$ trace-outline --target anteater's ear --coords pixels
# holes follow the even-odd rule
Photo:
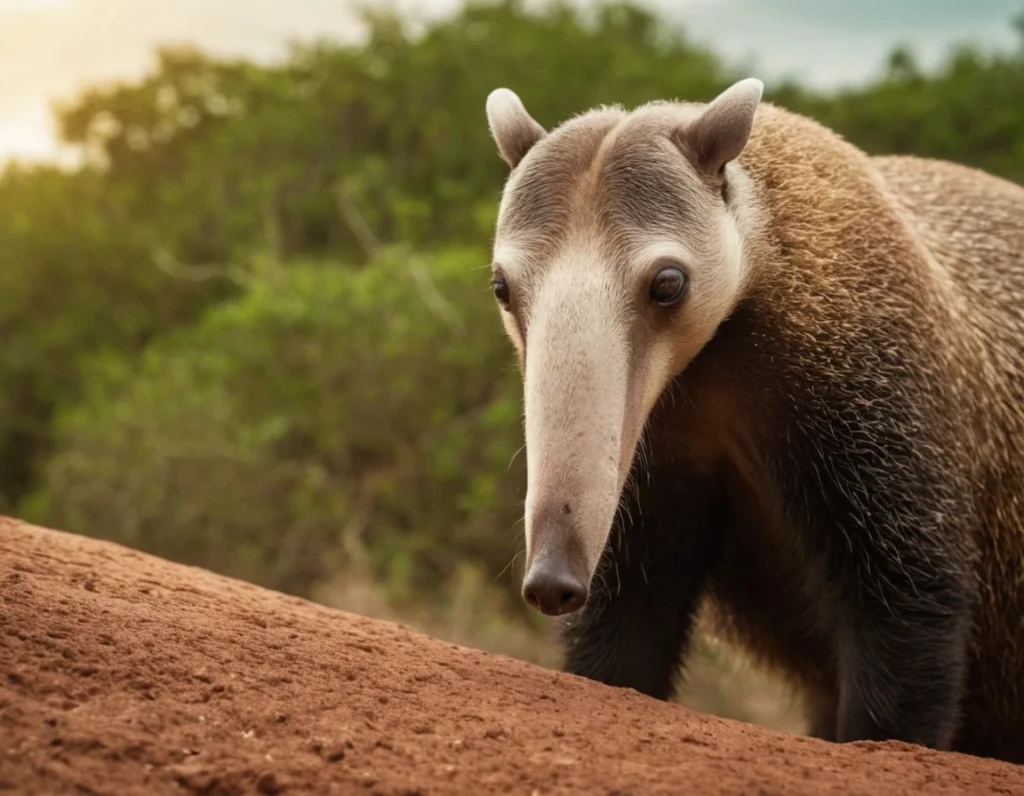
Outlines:
[[[508,166],[514,169],[532,147],[546,135],[545,129],[530,116],[517,94],[506,88],[498,88],[490,93],[486,102],[486,111],[491,134],[495,141],[499,153]]]
[[[687,126],[682,135],[684,146],[692,155],[698,168],[711,175],[719,175],[727,163],[737,158],[746,146],[750,136],[756,111],[760,103],[764,87],[762,82],[755,78],[747,78],[734,84],[711,101],[697,118]]]

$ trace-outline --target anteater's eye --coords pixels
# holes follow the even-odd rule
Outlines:
[[[509,308],[510,298],[509,288],[503,275],[497,273],[492,280],[492,287],[496,298],[503,308]]]
[[[688,279],[686,273],[680,268],[673,265],[660,270],[652,281],[649,292],[651,300],[662,306],[668,307],[676,304],[682,300],[686,294],[688,285]]]

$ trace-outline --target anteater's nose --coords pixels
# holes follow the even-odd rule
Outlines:
[[[549,616],[559,616],[577,610],[585,603],[588,595],[587,587],[576,577],[565,563],[549,557],[544,557],[534,563],[526,575],[523,585],[523,597],[530,606]]]

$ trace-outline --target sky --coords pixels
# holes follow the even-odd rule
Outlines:
[[[0,162],[13,157],[28,160],[61,158],[49,111],[50,100],[68,98],[84,85],[139,76],[151,67],[154,47],[164,43],[192,43],[212,53],[267,61],[279,58],[290,40],[326,37],[347,40],[360,35],[347,0],[0,0]],[[1024,9],[1024,0],[647,0],[643,3],[670,20],[681,23],[693,38],[735,62],[749,65],[752,73],[766,81],[790,74],[807,84],[828,88],[868,80],[880,69],[888,52],[898,43],[909,44],[924,64],[935,63],[954,43],[968,40],[995,47],[1013,47],[1018,42],[1009,20]],[[460,0],[392,0],[388,5],[426,17],[451,11]]]

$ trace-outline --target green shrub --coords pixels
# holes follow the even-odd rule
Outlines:
[[[313,261],[256,276],[240,298],[212,309],[197,325],[154,343],[136,365],[117,357],[98,358],[88,367],[84,401],[57,420],[57,450],[43,473],[43,484],[23,512],[38,521],[115,540],[174,559],[197,564],[287,591],[305,593],[330,573],[363,562],[396,598],[434,593],[461,561],[479,562],[488,572],[501,573],[517,551],[523,457],[511,465],[522,443],[519,376],[489,291],[484,250],[451,248],[424,259],[394,248],[359,270]]]

